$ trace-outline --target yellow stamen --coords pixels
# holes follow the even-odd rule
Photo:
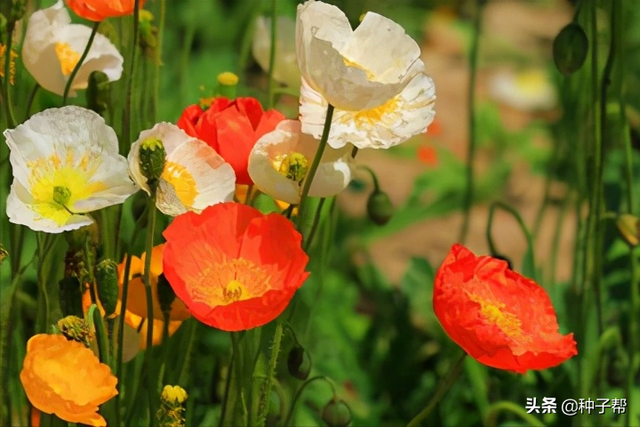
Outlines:
[[[176,195],[180,201],[185,206],[192,206],[198,194],[197,184],[194,177],[192,175],[185,167],[177,163],[166,161],[164,169],[161,176],[166,182],[173,186]]]
[[[522,335],[522,331],[521,326],[523,322],[513,314],[507,311],[503,311],[506,307],[504,303],[494,301],[490,301],[480,296],[472,294],[468,294],[469,298],[481,306],[480,312],[487,322],[494,324],[508,336],[512,338],[518,337]]]
[[[13,49],[11,49],[10,57],[9,72],[9,82],[12,86],[15,83],[16,65],[15,59],[18,57],[18,53]],[[0,43],[0,77],[5,78],[6,52],[6,46]]]
[[[357,68],[365,72],[367,79],[372,80],[374,80],[375,76],[375,74],[365,68],[361,65],[348,59],[344,57],[343,56],[343,61],[346,66]]]
[[[396,98],[392,98],[384,104],[374,108],[366,110],[358,111],[353,115],[353,119],[361,124],[365,122],[369,124],[372,124],[381,120],[383,115],[398,108],[398,102]]]
[[[77,52],[67,43],[57,42],[55,45],[55,50],[59,60],[62,73],[65,76],[69,76],[72,72],[81,58],[81,54]]]

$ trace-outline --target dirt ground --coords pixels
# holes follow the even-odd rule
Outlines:
[[[484,9],[477,81],[477,103],[488,98],[488,83],[494,74],[505,68],[514,67],[513,63],[494,61],[508,40],[508,48],[525,54],[530,64],[546,66],[551,60],[551,42],[562,27],[571,21],[572,12],[567,2],[529,1],[491,1]],[[440,130],[437,137],[432,137],[431,142],[452,152],[461,159],[465,159],[468,141],[467,116],[467,95],[469,76],[467,55],[460,32],[455,30],[452,19],[443,14],[440,18],[426,21],[423,44],[423,59],[436,87],[436,116]],[[376,241],[370,248],[372,258],[393,283],[398,283],[407,267],[409,259],[414,256],[425,256],[435,268],[439,265],[458,236],[464,218],[461,211],[446,217],[425,220],[412,225],[393,235]],[[419,161],[393,157],[383,151],[360,150],[357,161],[368,164],[377,174],[382,188],[388,192],[395,206],[400,206],[410,194],[415,179],[426,166]],[[519,211],[528,226],[532,227],[544,194],[544,177],[533,174],[528,165],[524,163],[516,165],[504,192],[495,194],[495,199],[507,202]],[[497,212],[494,221],[494,239],[501,252],[510,257],[518,270],[526,248],[526,242],[515,220],[501,212]],[[555,226],[559,211],[558,207],[550,207],[543,218],[536,240],[536,262],[547,274]],[[481,204],[473,207],[466,245],[477,254],[488,254],[485,232],[489,204]],[[567,280],[571,271],[571,257],[576,218],[567,212],[562,229],[556,279]],[[542,114],[517,110],[504,104],[499,107],[505,128],[517,130]],[[339,198],[340,205],[347,215],[364,216],[368,193],[345,192]],[[479,175],[492,158],[479,151],[475,168]],[[559,114],[556,109],[542,115],[551,119]],[[562,198],[563,188],[553,188]],[[541,141],[548,145],[552,141]]]

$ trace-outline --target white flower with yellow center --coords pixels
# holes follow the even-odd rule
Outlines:
[[[128,176],[126,159],[118,154],[118,142],[114,130],[106,125],[102,117],[90,110],[74,106],[49,109],[35,115],[19,127],[4,132],[9,149],[14,178],[7,201],[7,214],[11,222],[24,225],[36,231],[55,233],[79,228],[91,224],[93,220],[87,213],[112,205],[123,203],[137,188]]]
[[[422,69],[419,46],[398,24],[380,15],[371,12],[367,13],[356,30],[352,29],[346,16],[339,8],[319,1],[308,1],[297,8],[296,46],[298,63],[302,77],[312,89],[318,92],[336,108],[344,110],[368,110],[384,104],[397,95]]]
[[[319,146],[319,141],[311,136],[301,132],[300,122],[295,120],[284,120],[271,132],[266,134],[258,140],[250,153],[248,171],[251,178],[259,189],[266,194],[276,199],[292,204],[299,204],[305,179],[310,169]],[[338,194],[347,187],[351,179],[353,160],[351,156],[351,151],[348,147],[338,150],[326,147],[315,175],[309,191],[309,196],[316,197],[328,197]]]
[[[365,148],[386,149],[404,142],[413,136],[426,132],[428,127],[433,121],[435,114],[434,106],[435,102],[435,87],[432,79],[421,73],[416,75],[400,93],[385,103],[372,109],[355,111],[343,110],[336,108],[333,114],[328,143],[333,148],[342,148],[349,142],[360,149]],[[310,134],[317,138],[322,136],[328,104],[326,100],[320,93],[315,91],[303,79],[301,88],[300,101],[300,120],[302,124],[302,131]]]
[[[128,158],[130,174],[136,183],[147,193],[151,195],[151,188],[140,166],[140,152],[142,147],[163,146],[166,154],[164,166],[157,182],[156,205],[160,211],[168,215],[175,216],[191,211],[199,213],[206,207],[233,199],[236,178],[233,168],[211,147],[199,139],[191,137],[175,125],[163,122],[155,125],[152,129],[141,132],[137,141],[132,145]]]
[[[556,90],[549,77],[548,73],[542,69],[528,69],[516,72],[512,70],[507,70],[496,73],[490,81],[489,87],[490,95],[496,100],[516,109],[527,112],[539,110],[548,110],[554,108],[557,104],[557,95]]]
[[[295,38],[295,22],[291,17],[285,16],[280,16],[277,20],[275,62],[273,75],[273,79],[290,87],[296,89],[300,86],[300,72],[298,66],[296,55]],[[257,17],[256,25],[252,44],[252,52],[256,61],[265,72],[269,72],[271,43],[271,18],[263,17]]]
[[[40,85],[45,89],[59,95],[63,95],[66,84],[73,70],[79,61],[86,47],[92,31],[88,26],[77,24],[71,24],[71,18],[62,1],[60,0],[55,4],[48,8],[34,12],[29,19],[26,33],[22,49],[22,59],[26,68]],[[121,77],[123,69],[123,58],[108,38],[97,33],[87,56],[75,77],[69,92],[69,96],[75,96],[75,90],[87,88],[90,74],[95,71],[105,72],[109,81],[116,81]]]

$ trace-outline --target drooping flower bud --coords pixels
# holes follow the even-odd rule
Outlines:
[[[90,347],[90,343],[94,336],[87,322],[82,318],[75,316],[68,316],[57,321],[57,327],[60,331],[67,339],[79,342],[83,344],[88,348]]]
[[[290,374],[296,378],[302,380],[306,380],[308,377],[312,366],[310,358],[308,354],[302,346],[296,345],[290,351],[288,355],[287,362],[287,366]]]
[[[217,75],[218,89],[219,95],[231,99],[235,99],[237,91],[236,91],[239,78],[235,73],[229,72],[224,72]]]
[[[163,313],[167,318],[171,311],[171,307],[176,297],[175,293],[168,281],[162,273],[158,278],[157,287],[157,295],[160,306]]]
[[[322,417],[323,421],[330,427],[345,427],[349,425],[351,421],[351,412],[349,408],[343,400],[335,397],[323,408]]]
[[[616,225],[620,236],[624,239],[626,243],[633,247],[637,246],[640,242],[640,218],[630,214],[622,214],[617,218]]]
[[[395,210],[387,193],[376,189],[371,194],[367,202],[367,211],[371,220],[378,225],[384,225],[390,220]]]
[[[163,144],[161,140],[154,137],[150,137],[143,141],[140,147],[139,158],[141,172],[148,182],[152,190],[155,190],[159,178],[163,172],[166,160],[166,152]]]
[[[118,266],[114,261],[107,259],[102,261],[97,265],[95,274],[97,283],[97,290],[100,301],[105,311],[105,317],[109,319],[110,318],[115,317],[119,291],[118,278]]]

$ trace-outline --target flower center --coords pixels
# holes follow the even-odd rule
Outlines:
[[[301,183],[308,171],[308,160],[303,154],[296,152],[282,155],[277,157],[275,162],[273,164],[277,171],[283,176],[297,183]]]
[[[521,72],[516,75],[515,82],[516,86],[522,93],[527,94],[533,95],[545,90],[548,85],[545,74],[537,70],[533,70],[529,71]]]
[[[199,302],[211,307],[224,306],[253,298],[260,297],[272,289],[270,275],[264,270],[252,262],[242,258],[234,259],[228,259],[223,255],[217,254],[210,247],[206,246],[198,249],[198,250],[211,255],[198,264],[198,269],[190,276],[185,278],[188,290],[194,302]]]
[[[381,121],[384,114],[387,114],[397,109],[398,107],[398,102],[396,98],[392,98],[384,104],[371,109],[354,112],[352,117],[354,121],[358,122],[360,124],[366,123],[371,124]]]
[[[198,194],[197,184],[191,173],[183,166],[174,162],[166,161],[164,169],[160,178],[163,179],[173,187],[178,198],[184,206],[192,206]]]
[[[56,42],[55,46],[55,50],[59,60],[62,73],[65,76],[69,76],[80,60],[81,54],[77,52],[67,43]]]
[[[522,335],[522,331],[521,327],[522,323],[520,319],[513,314],[508,312],[504,312],[505,304],[497,302],[489,301],[480,296],[469,294],[469,298],[474,302],[478,303],[481,307],[480,312],[487,322],[494,324],[509,337],[512,338],[518,337]]]
[[[41,158],[28,162],[26,166],[30,169],[29,184],[33,201],[31,208],[41,216],[53,220],[59,225],[64,225],[73,213],[71,211],[76,202],[87,199],[97,192],[104,190],[107,186],[102,182],[90,182],[102,162],[100,157],[92,153],[87,153],[78,159],[72,148],[66,148],[65,156],[54,154],[47,158]]]

